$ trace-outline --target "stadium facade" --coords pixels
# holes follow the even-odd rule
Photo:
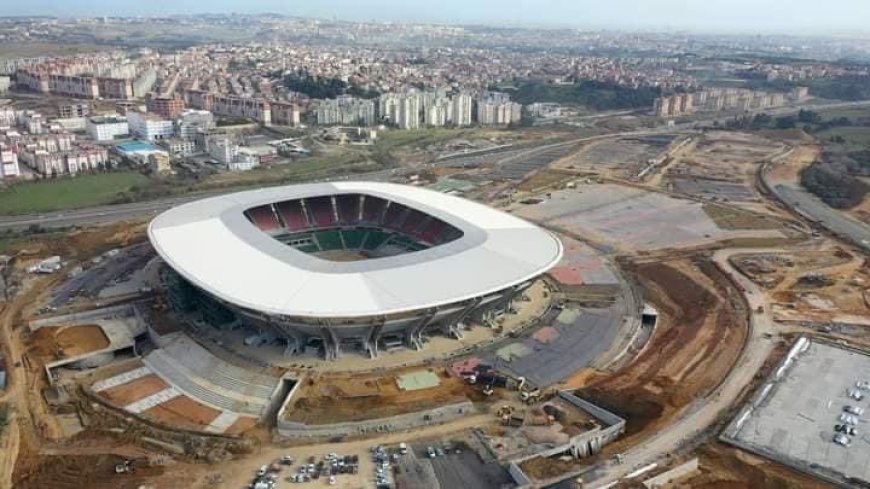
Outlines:
[[[490,323],[511,308],[511,302],[562,257],[562,244],[554,235],[519,218],[469,200],[411,186],[368,182],[336,182],[261,189],[205,199],[173,208],[153,219],[148,230],[150,241],[166,265],[163,275],[169,301],[179,313],[200,315],[216,328],[241,325],[257,330],[264,338],[285,343],[287,355],[315,348],[331,359],[348,349],[362,350],[375,357],[380,349],[400,345],[421,348],[425,337],[434,332],[459,337],[462,322]]]

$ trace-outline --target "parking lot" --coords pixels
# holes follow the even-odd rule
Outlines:
[[[770,390],[764,395],[765,386],[751,403],[755,405],[742,424],[727,428],[725,438],[744,448],[807,472],[842,481],[848,479],[870,483],[870,396],[870,359],[867,355],[827,344],[812,342],[807,350],[798,356],[778,380],[772,381]],[[842,446],[833,440],[838,436]]]
[[[73,301],[77,297],[96,298],[101,290],[112,285],[122,283],[138,270],[145,266],[148,261],[154,256],[154,252],[149,243],[145,243],[109,252],[94,260],[81,269],[72,271],[63,271],[72,275],[68,280],[55,290],[47,307],[59,308]]]
[[[502,467],[494,463],[486,463],[473,451],[463,443],[452,443],[431,442],[414,444],[408,454],[398,460],[396,471],[396,489],[499,489],[505,485],[512,483],[512,479]]]

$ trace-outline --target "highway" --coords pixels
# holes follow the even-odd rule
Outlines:
[[[783,183],[770,186],[777,197],[793,209],[811,221],[816,222],[834,234],[850,241],[866,250],[870,251],[870,226],[851,218],[838,210],[832,208],[801,187]]]

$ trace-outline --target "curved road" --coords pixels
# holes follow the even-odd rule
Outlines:
[[[728,260],[732,256],[743,253],[762,253],[782,250],[749,248],[720,250],[714,253],[713,260],[719,268],[743,288],[745,297],[751,312],[747,343],[736,363],[717,390],[705,399],[699,399],[676,421],[663,429],[644,442],[623,453],[623,463],[607,462],[607,466],[595,473],[598,477],[586,482],[592,487],[601,487],[617,481],[634,471],[651,463],[667,459],[666,454],[676,451],[686,442],[701,434],[720,419],[751,382],[773,350],[775,341],[767,338],[774,333],[773,322],[763,293],[758,286],[734,269]],[[756,312],[760,306],[762,312]]]

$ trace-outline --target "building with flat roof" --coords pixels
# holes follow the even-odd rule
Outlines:
[[[87,118],[85,129],[90,137],[95,141],[101,142],[114,140],[116,138],[129,136],[130,130],[127,118],[117,115],[107,115],[103,116],[98,116]]]
[[[165,119],[177,119],[185,110],[185,103],[183,99],[178,97],[150,96],[146,98],[146,105],[148,112],[156,114]]]
[[[155,114],[133,110],[127,112],[127,117],[131,133],[138,138],[151,141],[169,138],[174,135],[174,125],[172,121],[165,120]]]

